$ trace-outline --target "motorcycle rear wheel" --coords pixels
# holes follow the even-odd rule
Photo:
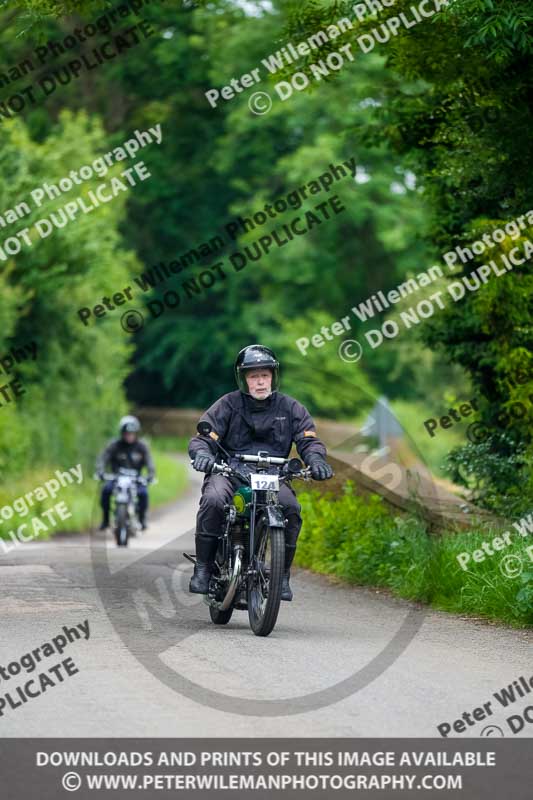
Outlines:
[[[212,622],[217,625],[224,625],[228,623],[232,616],[234,609],[233,604],[229,609],[223,610],[218,609],[212,606],[209,607],[210,615]],[[216,560],[219,569],[223,569],[224,562],[223,539],[219,538]],[[218,599],[222,600],[225,593],[223,591]]]
[[[280,606],[285,553],[285,528],[269,526],[264,516],[259,521],[256,529],[255,550],[260,565],[259,574],[251,577],[248,586],[248,612],[250,625],[254,634],[258,636],[268,636],[272,631],[276,623]]]
[[[217,609],[210,605],[209,609],[211,619],[215,625],[223,625],[227,624],[230,620],[232,616],[234,608],[232,607],[224,611]]]

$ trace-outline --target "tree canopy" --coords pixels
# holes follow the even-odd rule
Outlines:
[[[351,365],[339,359],[337,338],[302,354],[295,343],[348,315],[351,338],[362,341],[368,327],[350,309],[381,291],[385,295],[403,280],[442,261],[444,253],[470,244],[533,209],[531,182],[531,8],[527,0],[456,0],[411,28],[400,24],[394,36],[365,53],[357,40],[401,13],[409,16],[412,1],[402,0],[376,14],[355,14],[353,3],[238,2],[148,3],[117,18],[110,30],[38,63],[37,48],[58,42],[121,5],[30,0],[2,3],[3,82],[0,103],[33,85],[39,100],[0,118],[3,209],[11,208],[35,185],[56,179],[125,141],[133,132],[161,124],[163,143],[145,154],[152,178],[135,190],[0,265],[2,345],[37,337],[42,347],[37,365],[21,365],[19,374],[31,376],[32,391],[0,417],[4,466],[14,445],[8,430],[36,431],[35,447],[38,454],[68,437],[71,450],[80,446],[75,420],[83,415],[90,438],[98,437],[127,399],[119,389],[124,380],[129,403],[203,407],[233,387],[232,364],[237,350],[254,340],[274,345],[282,363],[282,386],[323,416],[352,417],[364,410],[372,395],[382,394],[435,406],[450,387],[459,395],[473,391],[482,398],[482,417],[496,432],[490,451],[496,460],[520,452],[513,478],[517,492],[526,479],[531,451],[531,382],[510,387],[508,377],[520,369],[532,373],[531,260],[492,281]],[[214,240],[219,245],[146,294],[136,290],[134,306],[145,315],[144,329],[132,335],[122,329],[116,311],[84,328],[75,311],[121,289],[162,261],[167,264]],[[346,209],[306,232],[235,270],[232,253],[257,253],[264,238],[334,197]],[[355,172],[262,223],[228,233],[227,223],[253,215],[352,158]],[[144,20],[154,33],[110,59],[59,84],[60,69]],[[349,29],[269,77],[262,61],[289,43],[296,44],[344,18],[352,21]],[[212,108],[205,93],[260,67],[262,81]],[[350,44],[353,57],[318,79],[312,65]],[[309,86],[281,102],[274,84],[291,80],[296,71],[309,76]],[[531,234],[531,226],[491,247],[490,258],[523,245]],[[467,277],[488,260],[481,253],[446,275],[445,283]],[[268,114],[251,113],[248,101],[255,90],[268,93],[274,102]],[[154,318],[149,310],[170,290],[179,293],[180,303]],[[468,448],[458,456],[463,479],[476,467],[480,454]],[[520,399],[528,413],[502,423],[500,410]],[[49,421],[43,411],[53,387],[62,423]],[[376,315],[375,327],[398,317],[405,304]],[[56,89],[44,97],[38,81],[56,74]],[[16,79],[14,69],[29,58],[35,68]],[[218,275],[212,286],[198,284],[202,274]],[[22,455],[31,447],[23,434],[17,447]],[[509,482],[494,468],[494,481]]]

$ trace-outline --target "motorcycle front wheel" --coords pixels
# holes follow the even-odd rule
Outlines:
[[[117,505],[115,517],[115,535],[117,546],[128,546],[128,513],[126,503],[121,503]]]
[[[283,528],[268,525],[266,518],[262,517],[258,522],[256,529],[255,544],[255,549],[257,572],[249,578],[248,591],[248,613],[251,628],[256,636],[269,636],[276,623],[280,606],[285,553],[285,534]]]

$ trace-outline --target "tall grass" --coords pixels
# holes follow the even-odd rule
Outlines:
[[[510,545],[481,562],[470,561],[464,571],[457,560],[458,553],[480,549],[484,541],[490,542],[497,533],[486,530],[458,534],[430,535],[421,521],[409,516],[395,517],[387,509],[382,499],[375,495],[363,498],[355,494],[349,481],[341,498],[304,491],[297,496],[301,504],[304,523],[298,544],[296,563],[311,570],[336,576],[354,584],[386,587],[400,597],[429,604],[445,611],[499,620],[518,626],[533,625],[533,561],[525,549],[533,543],[533,537],[525,538],[516,533],[512,536]],[[514,566],[520,565],[522,572],[515,577],[506,577],[501,561],[508,556],[515,556]]]
[[[9,531],[15,531],[22,523],[27,523],[47,510],[53,509],[56,504],[64,502],[71,515],[64,520],[59,519],[59,514],[53,513],[56,525],[42,518],[49,530],[40,532],[37,538],[46,539],[61,531],[73,532],[86,530],[100,521],[99,494],[102,485],[93,480],[94,465],[82,465],[83,477],[81,484],[75,482],[60,489],[55,498],[49,498],[39,501],[33,499],[27,513],[16,513],[9,520],[0,518],[0,539],[8,539]],[[152,508],[170,501],[179,496],[187,485],[187,473],[185,467],[168,454],[159,450],[157,443],[151,448],[157,472],[158,483],[150,488],[150,504]],[[54,473],[58,469],[65,472],[76,464],[44,466],[27,473],[23,477],[0,486],[0,510],[5,506],[11,506],[16,499],[25,495],[55,477]],[[32,528],[31,524],[23,531],[26,536],[30,535]]]

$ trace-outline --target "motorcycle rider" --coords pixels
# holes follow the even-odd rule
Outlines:
[[[201,420],[209,422],[218,440],[230,456],[236,453],[257,455],[258,451],[268,451],[271,456],[288,458],[293,441],[301,458],[311,470],[314,480],[325,480],[333,476],[332,468],[326,461],[327,449],[317,436],[314,423],[307,409],[295,399],[279,392],[279,363],[271,348],[256,344],[245,347],[238,353],[234,367],[238,390],[223,395],[202,415]],[[219,474],[209,474],[219,452],[211,438],[196,435],[189,442],[189,454],[195,470],[207,473],[203,483],[195,538],[197,559],[189,588],[191,593],[207,594],[224,517],[224,505],[231,501],[235,486],[230,478]],[[301,526],[300,506],[291,487],[283,483],[280,488],[279,499],[287,519],[284,572],[281,600],[291,601],[293,596],[289,581],[291,567]]]
[[[148,483],[152,482],[155,476],[155,468],[149,447],[144,441],[137,439],[141,429],[140,421],[134,416],[128,415],[121,418],[119,425],[120,437],[111,441],[97,459],[96,470],[99,478],[103,481],[104,473],[109,466],[112,472],[116,473],[120,467],[135,470],[140,475],[144,467],[148,471]],[[101,499],[101,505],[103,512],[103,519],[99,530],[105,530],[109,525],[109,518],[110,500],[113,489],[114,481],[107,481],[102,488]],[[146,514],[148,506],[148,491],[146,486],[138,484],[137,490],[138,504],[137,512],[142,529],[146,529]]]

